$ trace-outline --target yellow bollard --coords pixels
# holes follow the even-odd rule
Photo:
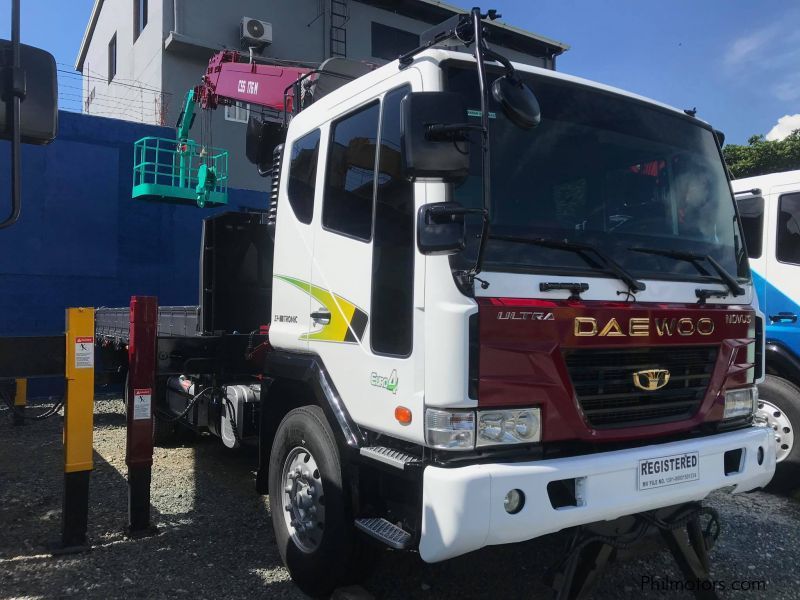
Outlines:
[[[19,378],[15,380],[14,410],[13,421],[13,425],[23,425],[25,421],[25,408],[27,405],[27,379],[23,378]]]
[[[93,465],[94,360],[94,308],[69,308],[66,312],[66,395],[64,425],[64,467],[65,479],[62,524],[62,547],[66,550],[80,550],[86,548],[87,543],[86,536],[88,513],[89,478]]]

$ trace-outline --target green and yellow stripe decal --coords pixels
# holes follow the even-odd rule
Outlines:
[[[303,340],[348,343],[359,343],[364,333],[368,320],[368,315],[354,304],[344,298],[325,289],[299,279],[281,275],[273,276],[292,285],[308,294],[326,308],[331,314],[330,324],[323,325],[321,330],[305,333],[299,338]]]

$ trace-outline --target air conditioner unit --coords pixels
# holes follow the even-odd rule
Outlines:
[[[267,22],[252,18],[243,17],[241,21],[240,30],[240,38],[243,45],[248,47],[255,46],[265,46],[272,43],[272,24]]]

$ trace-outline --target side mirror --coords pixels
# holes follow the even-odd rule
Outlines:
[[[724,146],[725,141],[726,137],[724,133],[724,132],[716,129],[712,131],[717,139],[720,148]]]
[[[25,94],[20,103],[20,138],[22,143],[42,145],[52,142],[57,135],[58,109],[58,92],[55,59],[51,54],[38,48],[20,44],[20,67],[24,74],[24,81],[17,81],[17,86],[23,86]],[[8,88],[12,46],[10,41],[0,39],[0,139],[10,140],[11,136],[11,125],[7,122],[12,96]]]
[[[422,206],[418,210],[417,228],[417,244],[421,253],[430,255],[445,254],[454,254],[462,251],[465,246],[466,231],[465,226],[465,215],[474,214],[486,216],[486,211],[482,209],[466,208],[455,202],[430,203]]]
[[[764,221],[765,202],[763,197],[754,195],[746,197],[737,198],[736,201],[743,232],[745,244],[748,252],[748,257],[756,259],[761,257],[763,245]]]
[[[521,129],[530,129],[537,126],[541,120],[541,111],[537,98],[529,87],[521,80],[504,75],[495,79],[491,87],[492,96],[501,105],[503,112],[509,120]]]
[[[246,155],[249,161],[257,166],[260,175],[265,176],[269,174],[273,161],[273,156],[275,148],[284,142],[286,135],[282,124],[263,120],[255,115],[251,115],[248,120],[246,136]]]
[[[401,143],[404,173],[410,179],[439,179],[450,182],[461,180],[467,176],[469,168],[469,139],[465,132],[471,127],[465,122],[467,114],[464,98],[460,94],[449,92],[411,92],[404,97],[401,104]]]

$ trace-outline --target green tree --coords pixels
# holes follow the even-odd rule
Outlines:
[[[794,131],[783,140],[767,141],[762,134],[749,137],[747,145],[727,145],[722,149],[725,159],[733,175],[737,178],[747,177],[791,170],[800,169],[800,129]]]

